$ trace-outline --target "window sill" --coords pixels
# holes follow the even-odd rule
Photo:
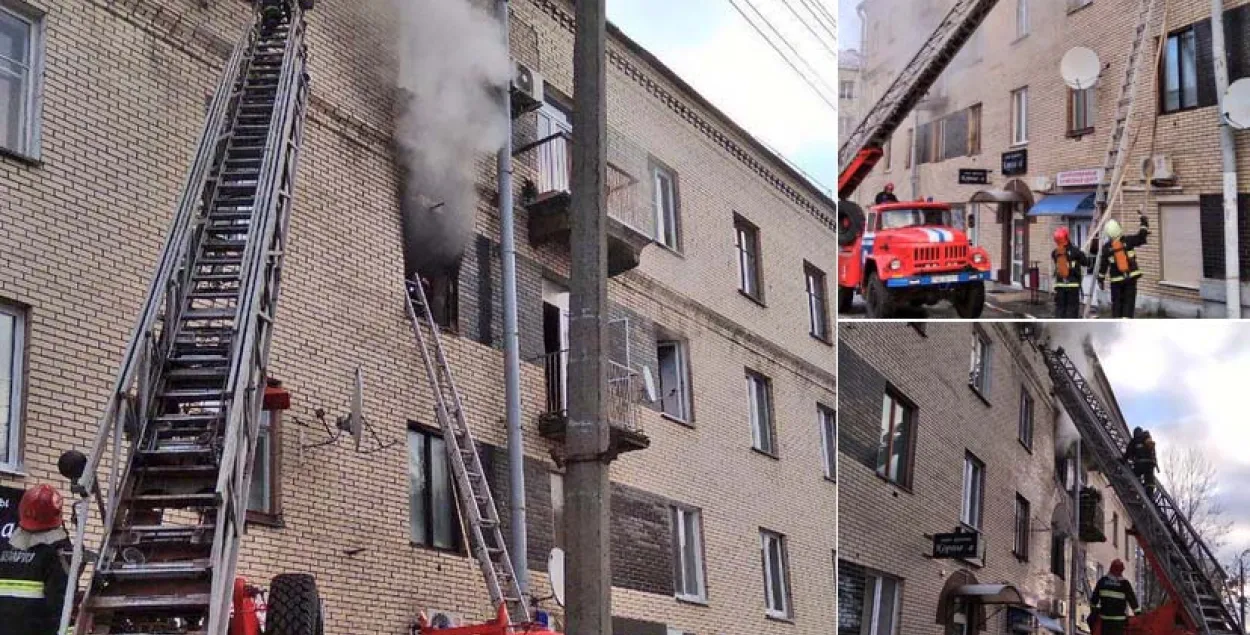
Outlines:
[[[818,335],[814,333],[809,333],[809,335],[815,340],[827,346],[831,347],[834,345],[832,341],[828,335]]]
[[[1020,142],[1014,142],[1008,147],[1011,149],[1020,149],[1028,147],[1028,140]]]
[[[752,445],[751,450],[755,453],[771,459],[775,461],[779,461],[780,457],[776,453],[772,453],[758,448]]]
[[[767,308],[767,306],[762,298],[751,294],[739,288],[738,291],[739,294],[744,297],[763,308]]]
[[[1192,284],[1179,282],[1175,282],[1164,280],[1162,280],[1158,283],[1162,286],[1189,291],[1200,291],[1200,286]]]
[[[794,625],[796,624],[792,616],[765,611],[765,616],[768,620],[785,624]]]
[[[660,415],[661,418],[685,427],[693,429],[695,427],[693,421],[690,421],[676,417],[667,413],[661,412]]]
[[[832,484],[837,484],[837,480],[835,476],[824,475],[824,480]]]
[[[1017,36],[1010,44],[1010,46],[1015,46],[1029,38],[1030,32],[1025,33]]]
[[[449,549],[436,547],[414,541],[410,539],[409,546],[414,549],[431,552],[448,556],[457,557],[468,558],[469,554],[465,550],[458,548]]]
[[[1019,438],[1018,441],[1023,448],[1030,454],[1034,453],[1033,447],[1029,444],[1025,443],[1025,441]]]
[[[661,248],[661,250],[679,258],[684,260],[685,256],[683,250],[679,247],[673,247],[665,244],[657,240],[653,239],[653,243]]]
[[[1091,127],[1083,128],[1083,129],[1067,131],[1066,136],[1067,138],[1075,140],[1081,140],[1082,138],[1095,132],[1095,128]]]
[[[981,401],[983,402],[986,407],[992,407],[992,405],[988,398],[976,387],[970,383],[968,386],[969,390]]]
[[[9,477],[23,479],[29,475],[24,471],[21,466],[6,466],[0,465],[0,477]]]
[[[285,523],[281,514],[269,514],[254,512],[248,512],[246,518],[246,524],[249,525],[261,526],[276,529],[285,529]]]
[[[1086,3],[1079,6],[1073,7],[1069,6],[1067,10],[1067,15],[1071,15],[1076,13],[1092,5],[1093,3],[1092,1]]]
[[[695,606],[706,608],[710,608],[710,604],[706,598],[702,598],[678,595],[673,597],[678,603]]]
[[[877,478],[888,485],[894,488],[910,495],[914,495],[914,493],[909,485],[905,485],[901,483],[892,480],[879,472],[873,472]]]
[[[0,146],[0,157],[7,158],[26,165],[33,168],[39,168],[43,166],[43,161],[37,157],[26,155]]]

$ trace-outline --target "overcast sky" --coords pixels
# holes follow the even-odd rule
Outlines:
[[[1128,423],[1151,430],[1161,453],[1171,446],[1193,445],[1205,450],[1218,471],[1220,483],[1218,498],[1235,526],[1223,554],[1226,559],[1250,547],[1250,415],[1241,400],[1250,392],[1250,323],[1205,321],[1200,324],[1158,321],[1143,321],[1097,327],[1096,347]]]
[[[839,28],[838,33],[841,49],[860,49],[861,24],[855,8],[859,4],[858,0],[852,0],[839,3]]]
[[[734,8],[729,0],[608,0],[608,19],[651,52],[743,128],[815,178],[828,192],[837,180],[836,157],[837,151],[836,110],[818,97]],[[799,22],[786,6],[803,7],[798,0],[750,0],[810,64],[809,74],[818,75],[827,87],[828,99],[836,106],[836,58],[820,44],[807,28],[830,39],[817,25]],[[835,0],[806,0],[825,5],[830,15],[835,15]],[[735,0],[745,11],[751,12],[746,0]],[[828,44],[835,51],[836,43]]]

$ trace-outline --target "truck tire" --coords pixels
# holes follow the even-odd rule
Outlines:
[[[316,585],[314,576],[306,574],[281,574],[274,577],[270,585],[268,596],[265,631],[265,635],[323,635],[324,631],[319,594]]]
[[[984,307],[986,296],[984,284],[981,280],[956,290],[952,300],[955,309],[960,318],[967,319],[976,319],[980,317]]]
[[[868,275],[865,287],[865,302],[867,310],[867,316],[871,319],[886,319],[892,316],[892,309],[888,290],[875,271],[871,271]]]
[[[856,204],[847,200],[840,200],[838,206],[838,236],[839,246],[844,247],[853,244],[864,229],[865,217],[863,210]]]
[[[838,291],[838,313],[843,314],[848,313],[852,308],[855,291],[855,289],[850,287],[843,287],[839,286]]]

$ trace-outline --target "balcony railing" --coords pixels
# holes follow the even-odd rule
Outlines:
[[[636,434],[642,434],[642,428],[638,414],[638,404],[642,387],[638,373],[620,363],[609,361],[608,380],[605,409],[609,425]],[[543,359],[546,399],[545,416],[567,420],[568,414],[568,350],[546,354]]]

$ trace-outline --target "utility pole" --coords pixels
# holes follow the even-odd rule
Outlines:
[[[606,340],[607,294],[606,201],[606,130],[605,67],[606,41],[605,0],[578,0],[575,5],[573,146],[572,150],[570,355],[568,364],[569,410],[566,438],[566,459],[565,528],[568,547],[566,582],[568,635],[611,635],[611,571],[609,541],[609,453],[610,431],[606,417],[604,399],[607,387]]]
[[[1082,443],[1079,437],[1075,443],[1075,462],[1073,470],[1073,539],[1071,573],[1069,588],[1069,633],[1074,634],[1078,632],[1077,627],[1076,609],[1078,600],[1078,587],[1080,576],[1085,576],[1083,557],[1081,557],[1081,536],[1080,532],[1081,512],[1080,498],[1083,468],[1082,461]]]
[[[1231,319],[1241,318],[1239,243],[1237,161],[1233,131],[1230,124],[1224,116],[1224,98],[1229,85],[1223,14],[1223,0],[1212,0],[1212,45],[1216,86],[1219,103],[1218,115],[1220,119],[1220,139],[1223,175],[1223,208],[1225,253],[1225,288],[1227,317]]]
[[[503,289],[505,374],[505,397],[510,491],[509,502],[511,535],[510,556],[520,589],[524,595],[529,589],[524,463],[524,446],[522,433],[518,315],[517,310],[516,258],[513,200],[512,137],[511,97],[509,88],[505,87],[502,98],[503,115],[508,123],[505,141],[497,156],[497,173],[499,204],[501,223],[501,250]],[[510,50],[510,24],[508,0],[497,0],[497,9],[505,50]]]

